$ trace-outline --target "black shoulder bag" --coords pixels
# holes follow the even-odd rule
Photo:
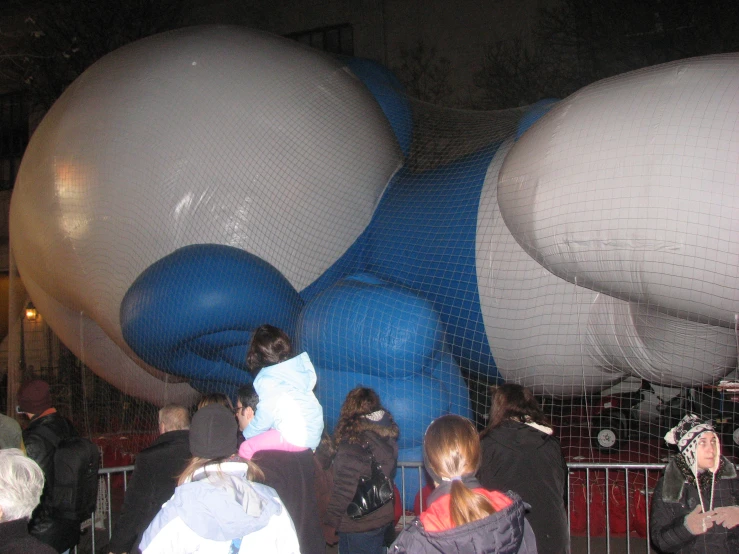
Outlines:
[[[371,460],[371,478],[360,477],[355,495],[351,502],[347,508],[347,514],[353,519],[358,519],[375,511],[393,500],[394,496],[394,490],[393,485],[389,478],[384,474],[380,465],[376,460],[369,445],[366,445],[370,452]]]

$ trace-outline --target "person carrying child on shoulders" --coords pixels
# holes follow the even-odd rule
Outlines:
[[[253,418],[243,431],[245,442],[240,446],[239,455],[248,460],[259,450],[297,451],[316,448],[320,441],[324,425],[322,408],[313,391],[317,379],[315,369],[306,352],[295,356],[290,339],[284,331],[271,325],[263,325],[255,329],[247,356],[247,364],[254,378],[254,387],[259,397],[259,402]]]

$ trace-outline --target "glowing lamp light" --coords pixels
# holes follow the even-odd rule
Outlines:
[[[26,308],[25,312],[25,316],[27,320],[31,321],[35,321],[37,319],[38,315],[37,311],[33,304],[29,303]]]

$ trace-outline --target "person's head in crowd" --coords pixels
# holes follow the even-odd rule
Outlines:
[[[189,429],[190,423],[190,417],[189,410],[181,405],[173,404],[168,404],[159,410],[158,415],[159,432],[162,434],[173,431]]]
[[[697,416],[693,414],[688,414],[674,427],[665,435],[665,441],[669,444],[677,446],[679,452],[692,472],[696,475],[707,470],[715,472],[718,468],[721,456],[720,444],[711,421],[703,421]]]
[[[512,420],[524,423],[532,423],[548,427],[552,425],[542,411],[535,397],[530,389],[514,383],[506,383],[496,388],[492,400],[489,422],[483,436],[491,429],[498,427],[506,420]]]
[[[30,418],[37,416],[50,409],[53,405],[51,397],[49,384],[45,381],[39,379],[35,379],[22,384],[17,395],[18,403],[17,412],[24,413]]]
[[[253,333],[246,359],[247,364],[253,376],[256,376],[262,368],[280,363],[294,357],[293,347],[290,339],[284,331],[272,325],[266,324],[257,328]]]
[[[207,394],[203,394],[199,400],[197,406],[198,410],[208,405],[213,404],[219,404],[223,406],[232,411],[234,410],[233,405],[229,397],[222,393],[209,393]]]
[[[345,442],[356,442],[361,435],[357,429],[363,424],[361,418],[374,413],[384,410],[379,396],[373,389],[365,387],[356,387],[348,393],[341,408],[334,435],[334,440],[337,444]]]
[[[250,480],[263,481],[263,475],[260,469],[254,464],[235,456],[238,450],[237,433],[237,425],[233,412],[218,404],[212,404],[199,410],[194,414],[190,427],[189,442],[192,458],[179,477],[178,484],[188,482],[196,471],[207,466],[220,464],[234,458],[238,461],[248,464],[248,475]]]
[[[32,513],[40,500],[44,485],[44,475],[39,465],[31,459],[25,456],[20,449],[2,449],[0,453],[0,522],[4,522],[30,518]]]
[[[237,405],[234,411],[238,422],[239,429],[243,431],[254,417],[259,401],[259,397],[253,385],[247,384],[240,387],[237,393]]]
[[[437,484],[451,482],[450,499],[450,511],[455,527],[484,518],[496,511],[488,499],[484,496],[467,487],[466,482],[474,478],[481,465],[481,449],[479,436],[474,426],[469,420],[457,415],[445,415],[433,421],[425,433],[423,447],[425,468]]]
[[[716,486],[716,475],[721,462],[720,444],[712,423],[708,421],[703,421],[697,416],[693,414],[687,414],[677,425],[668,431],[664,438],[668,444],[676,446],[679,452],[677,459],[683,462],[695,478],[695,483],[700,483],[699,475],[707,471],[711,472],[711,486],[710,495],[706,499],[713,499]],[[697,486],[700,504],[705,512],[707,506],[712,506],[712,501],[704,499],[704,492],[701,486]]]

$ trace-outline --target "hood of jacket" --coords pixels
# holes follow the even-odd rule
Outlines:
[[[505,494],[513,501],[510,506],[480,520],[447,530],[436,532],[427,532],[417,519],[401,533],[389,552],[429,552],[449,554],[453,553],[464,554],[475,554],[481,552],[496,552],[496,554],[516,554],[522,552],[536,552],[534,536],[525,521],[525,506],[522,500],[516,493],[510,491]]]
[[[674,503],[679,502],[683,495],[684,487],[687,484],[697,486],[695,478],[687,467],[686,463],[678,464],[678,455],[671,459],[665,469],[663,482],[662,497],[664,501]],[[737,479],[737,473],[734,464],[722,455],[718,467],[716,474],[716,479]]]
[[[382,410],[378,411],[358,418],[353,428],[353,434],[345,438],[345,442],[357,444],[364,444],[370,439],[374,438],[382,440],[392,439],[397,440],[400,434],[399,428],[392,417],[389,412]],[[377,437],[372,437],[373,433]]]
[[[343,443],[374,447],[378,447],[391,442],[397,443],[400,431],[398,426],[389,412],[380,409],[378,412],[357,418],[355,425],[352,428],[351,434],[343,437],[342,442]],[[329,460],[333,458],[339,445],[332,440],[322,441],[321,453],[321,457]]]
[[[521,422],[510,420],[505,420],[489,436],[504,447],[514,450],[524,450],[528,451],[537,449],[543,447],[550,441],[559,441],[553,434],[548,434],[532,426]]]
[[[389,477],[394,477],[398,450],[397,442],[400,432],[398,427],[392,417],[388,412],[384,412],[380,418],[376,420],[370,420],[366,416],[361,418],[357,427],[358,435],[361,440],[361,444],[369,447],[379,461],[381,460],[379,452],[384,451],[386,456],[393,458],[392,468],[390,471],[389,467],[383,466]]]
[[[307,353],[303,352],[299,355],[278,364],[262,368],[254,380],[254,386],[256,391],[260,396],[289,389],[296,389],[303,392],[311,392],[315,386],[317,381],[315,369]]]
[[[171,516],[178,516],[191,529],[201,537],[216,541],[228,541],[243,537],[266,526],[272,516],[280,514],[283,506],[276,500],[278,496],[274,489],[258,483],[251,482],[246,479],[246,464],[239,462],[226,462],[220,465],[220,472],[217,466],[207,466],[207,475],[203,472],[195,473],[193,481],[177,487],[174,496],[166,504],[164,509],[174,512]]]
[[[363,416],[358,422],[357,429],[360,435],[368,431],[373,433],[383,439],[390,439],[397,440],[399,436],[399,428],[390,414],[386,411],[382,410]]]

